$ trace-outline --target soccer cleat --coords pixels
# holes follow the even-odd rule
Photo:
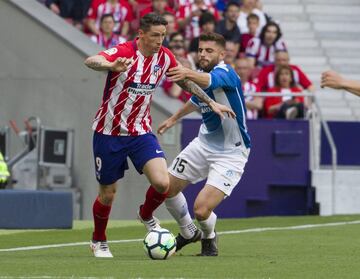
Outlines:
[[[218,239],[216,232],[215,233],[215,237],[211,239],[202,239],[201,242],[201,253],[197,255],[199,256],[218,256],[218,249],[217,245]]]
[[[148,220],[144,220],[141,216],[140,213],[140,209],[137,213],[138,219],[139,219],[141,223],[143,223],[148,232],[154,229],[161,229],[160,222],[156,217],[152,216],[153,217]]]
[[[197,229],[196,230],[193,237],[189,239],[184,238],[179,232],[178,236],[176,238],[176,251],[178,251],[182,249],[185,246],[191,243],[194,243],[200,240],[201,238],[202,233],[201,230]]]
[[[102,258],[112,258],[113,256],[109,249],[109,247],[106,241],[93,241],[93,239],[90,243],[90,247],[93,252],[95,257]]]

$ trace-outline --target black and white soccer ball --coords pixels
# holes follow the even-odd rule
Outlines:
[[[145,253],[152,259],[157,260],[159,259],[162,260],[168,259],[172,255],[173,255],[176,249],[176,240],[173,234],[169,230],[162,228],[158,229],[154,229],[148,232],[145,237],[143,241]]]

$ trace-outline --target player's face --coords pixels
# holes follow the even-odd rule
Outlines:
[[[212,41],[200,41],[199,43],[198,54],[199,64],[200,68],[207,72],[210,72],[213,68],[216,65],[222,60],[224,59],[225,54],[225,50],[219,45],[216,42]]]
[[[140,29],[139,32],[139,39],[143,42],[143,46],[146,51],[153,54],[159,52],[160,49],[164,39],[166,35],[166,27],[163,25],[154,25],[150,27],[150,29],[146,32]]]

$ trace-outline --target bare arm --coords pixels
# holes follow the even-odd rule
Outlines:
[[[107,61],[106,58],[100,55],[95,55],[87,58],[84,63],[86,66],[96,71],[109,71],[120,72],[124,72],[130,67],[131,67],[134,62],[133,59],[123,58],[119,58],[112,62]]]
[[[161,135],[167,130],[176,124],[177,121],[184,116],[197,110],[197,108],[190,100],[186,103],[184,104],[182,108],[181,108],[174,114],[169,118],[160,124],[158,128],[157,133]]]
[[[321,81],[321,87],[329,87],[335,89],[343,89],[348,91],[358,96],[360,96],[360,82],[358,81],[346,79],[341,76],[341,75],[334,71],[327,71],[323,73],[322,72]]]

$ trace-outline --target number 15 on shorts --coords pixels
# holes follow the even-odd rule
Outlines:
[[[173,169],[172,167],[173,171],[177,171],[179,173],[183,173],[188,162],[185,160],[178,157],[174,160]]]

